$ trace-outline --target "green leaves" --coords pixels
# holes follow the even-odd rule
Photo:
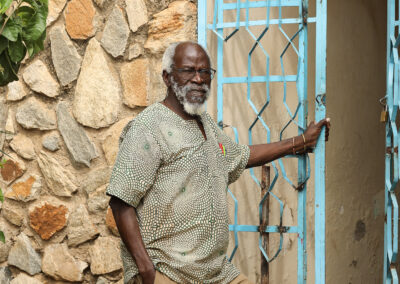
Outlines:
[[[4,243],[5,243],[5,236],[3,232],[1,230],[0,233],[0,241]]]
[[[22,34],[24,41],[32,42],[38,40],[42,35],[45,31],[46,27],[46,21],[48,13],[48,8],[47,4],[37,3],[39,1],[28,1],[35,3],[35,7],[28,12],[26,8],[21,12],[24,17],[23,22],[22,20],[23,25]],[[25,7],[22,7],[17,10],[17,16],[18,14],[18,10]]]
[[[29,41],[25,42],[26,46],[28,50],[29,56],[31,57],[40,51],[44,49],[44,45],[43,44],[46,37],[46,32],[44,32],[41,36],[40,38],[35,41]]]
[[[24,27],[28,26],[29,22],[35,13],[35,10],[32,8],[28,6],[21,6],[23,7],[19,7],[16,11],[15,14],[20,20],[21,26]]]
[[[10,6],[13,0],[0,0],[0,13],[2,14],[6,12]]]
[[[19,63],[15,63],[11,62],[10,57],[9,59],[8,51],[4,51],[4,52],[0,54],[0,86],[3,86],[8,84],[8,83],[13,81],[18,80],[17,73],[19,69]]]
[[[24,59],[26,52],[26,48],[22,41],[20,40],[18,41],[9,43],[8,52],[9,56],[11,61],[15,63],[22,61]]]
[[[1,187],[0,189],[0,201],[3,202],[4,202],[4,197]]]
[[[0,36],[0,53],[2,53],[8,46],[8,39],[2,36]]]
[[[48,0],[4,0],[0,0],[0,86],[7,85],[10,81],[18,80],[17,73],[21,62],[24,58],[27,52],[31,57],[44,49],[44,41],[46,37],[46,21],[48,14]],[[8,15],[4,13],[11,5],[13,1],[15,2],[15,10]]]
[[[22,27],[12,20],[10,19],[6,24],[4,29],[2,35],[11,41],[17,41],[18,37],[18,36],[22,31]]]

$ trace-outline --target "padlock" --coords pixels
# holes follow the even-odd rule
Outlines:
[[[386,108],[383,110],[382,110],[380,118],[380,122],[385,123],[388,121],[388,112]]]

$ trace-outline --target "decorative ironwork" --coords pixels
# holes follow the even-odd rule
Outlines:
[[[317,121],[325,117],[326,75],[326,0],[316,0],[316,17],[308,17],[308,0],[268,0],[260,1],[238,0],[234,2],[226,3],[222,0],[208,0],[198,0],[198,42],[207,48],[207,31],[212,32],[216,36],[211,40],[217,40],[217,113],[217,122],[221,127],[226,126],[223,122],[223,85],[228,84],[247,84],[247,100],[256,117],[248,128],[249,144],[252,144],[254,127],[260,124],[266,131],[266,142],[271,143],[271,129],[261,115],[267,111],[271,99],[270,86],[271,82],[281,82],[283,86],[283,98],[282,102],[290,119],[280,131],[280,139],[282,139],[287,128],[292,123],[297,126],[298,134],[303,133],[307,125],[307,90],[308,68],[307,64],[308,24],[316,22],[316,89],[315,100]],[[234,224],[230,225],[229,229],[234,232],[235,246],[229,258],[233,259],[238,247],[238,232],[259,232],[259,248],[267,261],[271,262],[277,257],[282,249],[283,239],[283,234],[297,234],[298,261],[297,268],[298,274],[296,283],[306,283],[307,269],[306,234],[306,203],[307,181],[310,176],[310,163],[308,155],[290,156],[284,157],[297,159],[298,163],[297,181],[291,180],[288,176],[282,159],[271,163],[273,172],[271,181],[267,191],[259,203],[260,225],[263,214],[263,203],[269,199],[275,199],[279,205],[279,224],[272,226],[258,226],[238,224],[238,201],[232,192],[227,190],[234,201]],[[323,132],[315,150],[315,279],[315,283],[321,284],[325,283],[325,146]],[[254,42],[247,55],[247,76],[239,77],[224,77],[224,43],[237,36],[240,29],[245,29]],[[284,226],[282,219],[284,205],[282,201],[273,191],[280,174],[290,186],[297,190],[298,199],[297,226]],[[280,55],[281,75],[270,74],[270,56],[261,42],[268,32],[272,25],[276,25],[287,42]],[[279,247],[273,254],[269,255],[262,246],[262,232],[279,234],[280,238]],[[257,49],[261,50],[265,57],[266,70],[264,76],[252,76],[252,59]],[[266,99],[261,108],[257,108],[251,97],[253,83],[265,83],[266,89]],[[284,58],[290,48],[298,57],[296,74],[287,74],[284,63]],[[288,82],[296,82],[297,106],[293,113],[287,102]],[[250,15],[250,9],[262,8],[266,9],[265,20],[251,20]],[[298,10],[298,16],[294,18],[283,18],[282,8],[291,7]],[[224,11],[235,11],[235,22],[224,22]],[[295,25],[298,29],[291,35],[287,35],[282,25]],[[262,185],[259,179],[255,176],[253,169],[249,171],[255,183],[261,189]],[[271,8],[279,9],[279,17],[271,19]],[[207,11],[211,11],[214,7],[212,23],[207,23]],[[262,27],[261,34],[254,34],[250,28],[254,26]],[[238,135],[236,128],[232,127],[237,143]],[[223,34],[228,29],[232,32]]]
[[[386,141],[385,168],[385,219],[384,232],[385,236],[384,241],[384,268],[383,283],[398,283],[398,274],[396,269],[396,265],[398,252],[398,235],[399,209],[397,199],[395,194],[395,190],[399,180],[399,158],[397,149],[399,144],[398,128],[396,122],[397,114],[399,107],[399,57],[398,48],[400,43],[399,28],[400,27],[399,14],[396,10],[396,5],[400,11],[400,0],[388,0],[387,7],[387,87],[385,99],[380,101],[385,105],[385,112],[387,115],[384,120],[386,123]]]

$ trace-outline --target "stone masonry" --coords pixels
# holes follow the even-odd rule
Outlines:
[[[0,283],[7,283],[123,283],[123,268],[119,253],[120,239],[111,210],[108,205],[109,199],[105,192],[117,153],[119,136],[125,125],[147,106],[163,99],[166,90],[161,77],[161,58],[164,50],[173,41],[196,40],[197,10],[197,1],[181,0],[49,0],[49,13],[45,49],[33,58],[26,58],[22,64],[18,75],[20,80],[0,89],[0,130],[7,130],[8,134],[0,133],[0,150],[5,151],[0,156],[8,161],[0,170],[0,186],[4,195],[4,203],[0,203],[0,230],[4,231],[7,240],[4,244],[0,242]]]

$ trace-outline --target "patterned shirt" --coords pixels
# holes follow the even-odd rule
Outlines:
[[[225,134],[221,131],[211,117],[205,112],[200,116],[207,139],[205,139],[195,120],[185,120],[161,103],[157,103],[148,107],[125,127],[120,138],[120,148],[106,194],[117,197],[136,209],[141,235],[147,251],[157,270],[168,276],[172,280],[179,283],[229,283],[241,273],[228,261],[226,254],[229,238],[229,220],[227,198],[227,185],[238,179],[248,162],[250,151],[248,146],[236,144]],[[137,265],[122,242],[121,255],[124,266],[124,278],[125,283],[138,274]]]

